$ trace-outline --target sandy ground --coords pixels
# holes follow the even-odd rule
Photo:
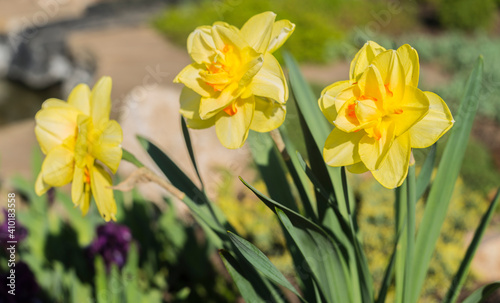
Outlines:
[[[12,30],[28,27],[46,25],[47,23],[68,18],[73,18],[82,15],[87,6],[99,0],[14,0],[0,0],[0,34],[4,34]]]

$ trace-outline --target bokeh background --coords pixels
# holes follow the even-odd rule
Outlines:
[[[190,60],[185,49],[186,36],[198,26],[224,21],[239,27],[252,15],[269,10],[277,12],[277,19],[288,19],[296,24],[296,30],[283,47],[298,59],[304,74],[318,96],[325,86],[348,77],[349,63],[359,48],[369,39],[389,49],[408,43],[419,52],[421,66],[420,87],[440,94],[454,114],[473,63],[479,54],[484,55],[485,71],[479,110],[461,172],[421,302],[438,302],[447,288],[482,213],[500,183],[500,0],[377,0],[286,0],[189,0],[181,1],[139,0],[0,0],[0,205],[5,208],[9,191],[17,194],[18,277],[16,298],[9,296],[4,281],[0,285],[0,302],[239,302],[239,295],[212,246],[207,242],[200,228],[184,207],[153,185],[143,185],[131,193],[115,193],[118,204],[118,223],[104,224],[93,205],[85,219],[72,205],[68,188],[57,189],[42,197],[35,196],[33,185],[43,158],[34,135],[34,116],[44,100],[50,97],[65,99],[72,88],[82,82],[92,85],[104,74],[113,78],[112,117],[120,122],[124,131],[124,146],[150,165],[154,166],[139,146],[135,135],[142,135],[156,143],[190,175],[194,176],[181,133],[178,102],[181,86],[172,83],[173,78]],[[235,177],[242,175],[265,193],[265,186],[252,163],[247,147],[235,151],[223,149],[212,129],[191,132],[197,160],[210,197],[221,207],[241,235],[255,244],[293,281],[293,267],[276,219]],[[375,283],[381,280],[393,238],[393,192],[383,189],[370,175],[350,176],[355,187],[359,221]],[[498,210],[476,256],[464,294],[485,283],[500,279],[500,210]],[[292,125],[297,118],[295,105],[289,101],[286,125]],[[123,162],[115,181],[125,178],[134,168]],[[7,224],[0,214],[0,244],[5,245]],[[7,253],[0,251],[0,272],[6,277]],[[418,168],[429,151],[425,149],[414,152]],[[293,135],[299,150],[304,149],[300,132]],[[425,205],[421,201],[417,209],[421,214]],[[438,157],[444,145],[438,143]],[[499,295],[490,302],[500,302]]]

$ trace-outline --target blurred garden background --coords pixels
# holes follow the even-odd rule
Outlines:
[[[34,116],[45,99],[52,97],[65,99],[75,84],[84,82],[90,85],[105,74],[113,78],[112,117],[121,123],[124,134],[123,146],[153,168],[153,163],[141,147],[135,135],[147,137],[175,160],[188,175],[195,176],[182,135],[179,111],[180,86],[172,83],[175,76],[190,60],[185,47],[187,36],[198,26],[223,21],[239,27],[250,17],[264,11],[274,11],[278,19],[287,19],[296,24],[295,32],[283,46],[301,63],[302,71],[318,96],[324,87],[348,76],[350,62],[357,51],[367,40],[372,40],[389,49],[408,43],[419,52],[421,68],[420,88],[438,93],[455,113],[468,75],[477,56],[484,55],[485,71],[479,109],[461,172],[427,281],[422,302],[439,302],[452,279],[474,230],[500,182],[500,0],[416,0],[412,1],[328,0],[303,1],[299,0],[198,0],[170,1],[148,0],[0,0],[0,206],[7,207],[7,193],[16,192],[18,254],[16,297],[6,294],[7,254],[4,248],[0,253],[0,302],[241,302],[238,292],[213,246],[206,239],[201,228],[184,206],[154,185],[141,185],[132,193],[115,193],[118,206],[117,222],[105,224],[93,204],[86,218],[73,208],[68,187],[52,190],[45,196],[37,197],[34,191],[34,180],[41,166],[42,157],[34,133]],[[264,193],[267,189],[251,159],[250,149],[226,150],[217,140],[214,129],[191,130],[191,139],[208,195],[224,211],[239,234],[259,247],[293,283],[293,266],[277,221],[273,214],[241,184],[237,177],[242,175]],[[393,192],[382,187],[369,175],[349,176],[354,187],[361,232],[375,283],[380,283],[390,254],[393,232]],[[500,208],[496,213],[474,260],[464,293],[500,278]],[[294,102],[290,97],[285,125],[300,150],[304,149],[301,131],[295,128],[298,118]],[[5,218],[0,213],[0,245],[5,246],[8,233]],[[114,183],[130,174],[134,167],[123,162]],[[414,152],[418,170],[429,149]],[[445,137],[437,146],[438,159],[444,145]],[[418,203],[417,220],[425,205]],[[490,302],[500,302],[498,293]]]

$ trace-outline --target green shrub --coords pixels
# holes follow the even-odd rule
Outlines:
[[[494,0],[477,0],[473,1],[467,0],[442,0],[439,6],[439,18],[443,26],[449,28],[454,28],[466,30],[470,30],[478,28],[484,28],[490,26],[495,12],[495,4]]]
[[[285,44],[284,48],[290,49],[299,61],[325,62],[328,58],[325,57],[325,45],[332,41],[341,41],[343,35],[334,17],[329,14],[338,6],[334,1],[317,0],[312,8],[309,3],[298,0],[279,0],[271,2],[265,0],[243,1],[234,0],[197,2],[187,2],[177,6],[171,7],[154,20],[155,27],[175,42],[184,46],[188,35],[198,26],[211,24],[217,21],[223,21],[241,28],[245,21],[254,15],[266,11],[274,11],[277,15],[277,19],[287,19],[295,23],[298,28]]]

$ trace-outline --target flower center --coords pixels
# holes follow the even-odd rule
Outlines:
[[[237,113],[237,109],[235,105],[235,102],[232,102],[232,103],[225,108],[224,109],[224,113],[225,111],[228,115],[232,116],[236,114]]]
[[[90,184],[90,174],[89,170],[85,165],[84,172],[84,181],[86,184]]]
[[[216,91],[222,91],[230,82],[234,75],[234,66],[237,66],[239,64],[239,60],[234,51],[234,47],[230,45],[225,45],[223,49],[216,54],[212,62],[206,65],[206,71],[201,74],[202,78],[204,79],[206,84],[210,86]]]

